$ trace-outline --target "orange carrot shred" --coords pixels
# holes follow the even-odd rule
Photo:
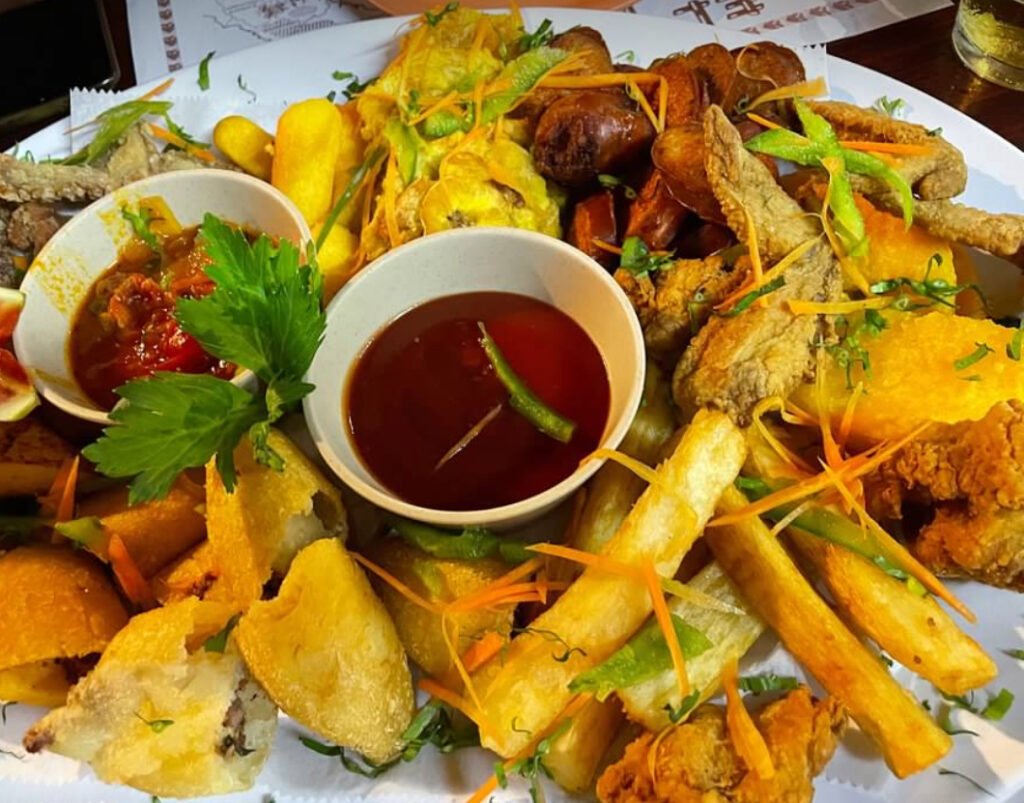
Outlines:
[[[739,693],[738,680],[738,669],[736,660],[732,659],[725,666],[722,673],[722,682],[727,700],[726,713],[726,722],[735,750],[749,770],[762,779],[774,778],[775,770],[772,758],[764,739],[743,703]]]
[[[129,600],[143,609],[148,609],[156,606],[156,601],[149,584],[127,549],[126,545],[118,534],[114,533],[109,536],[107,548],[110,565],[121,588]]]
[[[181,137],[166,129],[154,123],[147,123],[147,129],[151,135],[185,151],[191,155],[199,159],[208,163],[212,163],[216,162],[216,158],[213,153],[208,150],[196,146],[188,142]]]
[[[643,565],[642,570],[651,598],[654,614],[666,641],[675,671],[680,698],[684,699],[690,692],[690,685],[680,643],[668,608],[663,595],[659,575],[652,561]]]
[[[358,553],[352,551],[351,555],[354,560],[393,588],[399,593],[418,606],[434,613],[441,613],[440,607],[425,599],[384,569]]]
[[[485,664],[492,658],[499,653],[506,643],[505,639],[495,631],[487,631],[480,639],[472,644],[462,655],[462,660],[466,670],[470,673],[474,672]]]
[[[146,92],[139,97],[139,100],[147,100],[159,95],[166,91],[174,82],[174,78],[169,78]]]
[[[477,722],[478,718],[470,703],[460,695],[427,676],[418,681],[418,688],[448,705],[463,714],[472,721]]]
[[[544,555],[560,558],[598,569],[613,574],[643,579],[642,571],[635,567],[597,553],[593,553],[561,545],[545,543],[537,543],[526,548],[530,551],[534,551]]]

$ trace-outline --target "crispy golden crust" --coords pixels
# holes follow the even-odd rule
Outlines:
[[[733,748],[724,720],[724,709],[707,704],[698,710],[690,721],[670,731],[658,744],[653,762],[649,754],[656,737],[649,732],[629,746],[623,759],[607,769],[598,781],[597,794],[602,803],[800,803],[813,799],[813,781],[831,758],[846,725],[846,715],[835,699],[815,700],[806,687],[801,687],[753,715],[771,753],[776,772],[774,778],[763,780],[748,771]],[[656,780],[652,778],[650,768],[653,763]]]
[[[113,637],[127,623],[127,615],[120,599],[97,560],[87,554],[62,548],[38,546],[22,546],[0,556],[0,586],[4,591],[4,604],[0,606],[0,670],[46,659],[78,657],[102,651]]]
[[[656,272],[652,277],[637,277],[622,268],[615,273],[616,280],[629,297],[640,319],[648,351],[659,357],[675,358],[691,337],[709,318],[712,308],[737,289],[745,277],[746,269],[739,265],[730,265],[719,255],[712,255],[705,259],[679,260],[669,269]]]
[[[90,167],[27,162],[0,153],[0,200],[22,203],[33,201],[48,203],[63,201],[72,202],[94,200],[113,190],[113,182],[107,172]]]
[[[713,191],[721,206],[728,225],[742,242],[747,240],[747,212],[751,216],[757,236],[760,253],[766,262],[775,262],[807,240],[820,234],[820,227],[778,184],[768,168],[743,147],[741,136],[719,107],[712,105],[704,115],[705,166]]]
[[[809,101],[810,108],[830,123],[841,140],[852,140],[927,145],[933,150],[927,155],[900,157],[895,167],[910,183],[919,197],[926,200],[948,199],[962,193],[966,186],[967,176],[966,164],[960,151],[940,136],[932,136],[924,126],[892,118],[884,113],[837,101]],[[887,186],[879,180],[867,179],[876,189],[884,191]]]
[[[969,513],[962,505],[940,506],[933,522],[922,530],[913,545],[913,551],[920,561],[940,575],[971,578],[992,585],[1024,592],[1024,512],[999,509]]]

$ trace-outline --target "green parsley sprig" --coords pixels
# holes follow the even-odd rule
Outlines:
[[[638,278],[646,276],[653,272],[669,268],[675,264],[675,255],[656,255],[652,254],[643,239],[637,236],[629,236],[623,243],[620,263],[620,267]]]
[[[529,782],[529,792],[532,803],[542,803],[545,799],[541,785],[542,777],[553,778],[552,773],[544,762],[555,741],[567,732],[572,723],[572,719],[566,719],[551,733],[546,737],[538,742],[532,754],[507,765],[501,762],[497,762],[494,767],[496,778],[500,787],[504,789],[508,787],[508,774],[517,774]]]
[[[263,395],[254,395],[226,380],[207,375],[163,373],[125,384],[115,390],[123,401],[109,415],[116,425],[106,428],[101,438],[82,451],[106,476],[132,478],[129,498],[131,505],[164,496],[182,470],[203,465],[213,457],[226,489],[232,491],[235,483],[233,450],[248,432],[257,462],[280,471],[284,462],[267,443],[270,426],[314,389],[302,380],[321,341],[327,323],[322,309],[323,283],[319,271],[309,265],[299,265],[299,250],[285,239],[275,246],[265,234],[250,244],[244,233],[207,213],[199,233],[211,261],[206,272],[215,285],[214,292],[201,299],[179,299],[176,312],[179,323],[210,355],[252,371],[264,384]]]
[[[216,51],[210,51],[200,62],[198,68],[198,73],[197,84],[200,90],[205,92],[209,89],[210,85],[209,64]]]

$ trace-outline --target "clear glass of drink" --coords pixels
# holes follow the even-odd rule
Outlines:
[[[1013,89],[1024,90],[1024,0],[960,0],[953,35],[953,44],[958,55],[969,68],[982,78]]]

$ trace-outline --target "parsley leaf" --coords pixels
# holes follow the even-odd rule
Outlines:
[[[206,91],[210,88],[209,63],[216,51],[211,51],[199,62],[197,83],[201,91]]]
[[[458,9],[460,4],[457,0],[453,0],[449,2],[439,11],[435,12],[428,10],[424,13],[424,18],[427,25],[434,28],[445,16]]]
[[[953,364],[956,371],[962,371],[976,364],[993,352],[995,350],[987,344],[982,342],[977,342],[975,350],[970,354],[954,360]]]
[[[138,214],[133,212],[127,207],[121,207],[121,217],[129,223],[136,237],[146,244],[150,249],[157,253],[160,253],[160,244],[156,236],[150,228],[151,216],[149,210],[144,207],[140,207]]]
[[[652,255],[646,243],[639,236],[630,236],[623,242],[620,267],[638,278],[646,276],[651,272],[668,268],[672,266],[675,260],[673,255]]]
[[[129,501],[133,505],[165,496],[180,473],[186,468],[201,467],[216,454],[217,467],[227,489],[233,490],[235,478],[233,450],[244,433],[267,414],[263,403],[241,388],[212,376],[161,372],[148,379],[132,381],[114,390],[125,401],[109,414],[117,426],[107,427],[100,438],[81,452],[108,477],[135,477],[130,486]]]
[[[890,99],[886,96],[882,96],[876,100],[873,106],[874,109],[890,117],[897,117],[900,112],[905,108],[907,104],[903,99],[899,98]]]
[[[324,333],[327,319],[320,308],[323,278],[308,265],[299,266],[299,251],[286,240],[276,246],[263,234],[251,246],[243,232],[208,213],[199,231],[211,262],[205,271],[215,285],[213,292],[200,299],[180,299],[177,305],[177,317],[182,326],[213,356],[248,368],[271,387],[280,399],[268,399],[268,408],[278,409],[302,397],[309,387],[294,384],[309,368]]]

